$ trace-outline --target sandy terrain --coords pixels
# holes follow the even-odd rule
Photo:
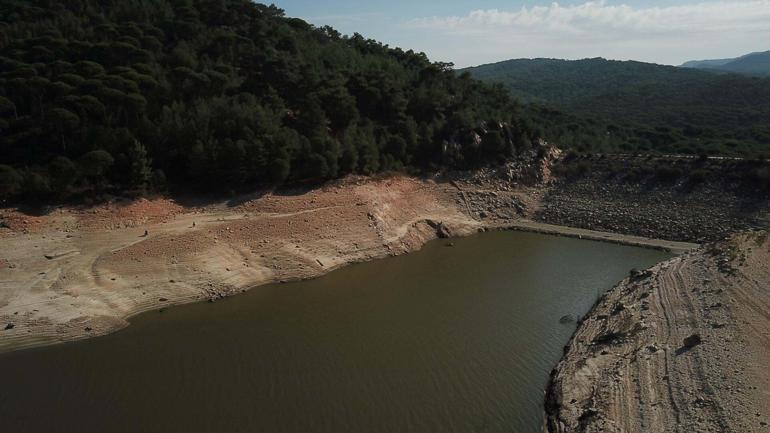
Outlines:
[[[216,300],[264,283],[314,277],[344,264],[413,251],[441,232],[459,235],[476,232],[482,225],[467,215],[458,201],[458,190],[450,185],[399,177],[377,181],[350,181],[297,195],[267,195],[230,207],[222,203],[198,208],[185,208],[167,200],[141,201],[124,206],[112,205],[85,210],[61,209],[45,217],[31,217],[6,209],[1,219],[11,228],[0,229],[0,350],[16,349],[103,334],[126,326],[126,318],[143,311],[198,300]]]
[[[767,432],[770,419],[770,321],[770,242],[767,232],[754,232],[735,236],[728,241],[710,245],[658,265],[648,271],[631,276],[604,296],[579,328],[568,347],[564,358],[553,372],[546,403],[548,415],[545,431],[554,432]]]

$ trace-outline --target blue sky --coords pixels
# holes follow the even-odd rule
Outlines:
[[[770,0],[658,0],[648,1],[630,0],[578,1],[466,0],[276,0],[275,4],[286,10],[287,15],[299,17],[317,25],[330,25],[347,34],[357,32],[391,45],[426,52],[433,60],[450,61],[461,67],[520,57],[545,57],[568,58],[603,57],[617,59],[632,59],[667,64],[677,64],[693,59],[732,57],[754,51],[770,50]]]

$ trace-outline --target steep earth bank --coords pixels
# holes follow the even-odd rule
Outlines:
[[[767,232],[749,232],[722,242],[707,245],[642,272],[635,272],[604,296],[582,323],[565,350],[565,356],[552,373],[546,401],[547,418],[544,430],[552,433],[605,432],[767,432],[770,415],[770,305],[770,242]]]
[[[450,184],[399,177],[377,180],[353,179],[295,195],[266,194],[238,203],[219,203],[200,206],[182,206],[166,199],[119,204],[115,203],[86,209],[60,208],[43,217],[28,216],[7,208],[0,216],[5,227],[0,232],[0,350],[16,349],[103,334],[125,326],[127,317],[146,310],[199,300],[215,300],[260,284],[314,277],[343,265],[413,251],[437,236],[463,235],[477,231],[485,225],[469,216],[458,189]]]

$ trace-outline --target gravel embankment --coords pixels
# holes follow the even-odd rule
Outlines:
[[[689,186],[685,182],[637,181],[627,179],[616,173],[602,171],[600,166],[596,173],[576,178],[559,178],[546,193],[535,219],[552,224],[637,235],[678,241],[701,242],[719,240],[730,234],[754,228],[770,228],[770,194],[749,192],[739,186],[713,182]]]

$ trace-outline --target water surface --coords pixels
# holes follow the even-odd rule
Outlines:
[[[665,252],[527,233],[501,232],[454,240],[455,248],[448,248],[443,241],[432,243],[416,254],[347,267],[315,280],[257,288],[241,296],[213,304],[195,304],[138,316],[127,329],[109,336],[57,346],[0,355],[0,430],[7,432],[185,432],[391,433],[539,432],[544,385],[576,325],[559,323],[560,316],[585,314],[599,294],[624,277],[632,267],[644,268],[668,257]]]

